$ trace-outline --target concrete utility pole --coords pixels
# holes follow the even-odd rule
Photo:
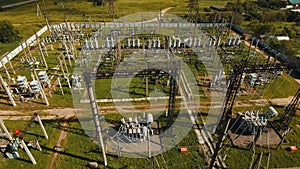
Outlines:
[[[3,60],[2,59],[0,60],[5,72],[7,76],[9,81],[11,80],[10,74],[9,73],[7,69]]]
[[[42,15],[38,2],[37,5],[37,16],[41,16]]]
[[[23,147],[29,158],[34,165],[38,164],[37,163],[35,159],[28,148],[23,139],[21,139],[21,142],[20,140],[21,144],[22,148]]]
[[[149,95],[149,91],[148,86],[149,88],[148,84],[149,86],[148,82],[149,84],[148,79],[148,77],[146,76],[145,80],[146,78],[146,94],[147,98]]]
[[[47,133],[41,120],[41,119],[37,113],[34,114],[38,120],[39,123],[42,129],[44,135],[47,140],[49,138]]]
[[[99,143],[102,149],[102,153],[104,161],[104,165],[107,166],[107,161],[105,149],[103,140],[102,135],[102,130],[100,121],[99,110],[96,102],[92,85],[91,76],[89,72],[87,72],[83,74],[86,82],[86,86],[88,95],[90,100],[91,110],[92,110],[93,118],[95,126],[98,139],[98,143]]]
[[[38,76],[35,69],[34,70],[34,74],[36,78],[36,79],[38,82],[38,83],[42,97],[45,101],[45,103],[48,107],[49,105],[49,103],[46,95],[44,91],[44,89],[43,89]]]
[[[16,73],[11,62],[10,61],[10,60],[7,55],[6,58],[7,59],[11,69],[13,72],[13,74],[17,74]]]
[[[63,43],[64,47],[67,54],[66,53],[69,63],[70,68],[72,65],[69,53],[69,50],[67,45],[64,41]],[[65,57],[64,55],[63,57]]]
[[[59,64],[64,78],[65,76],[66,78],[66,76],[63,66],[62,59],[61,61],[60,57],[57,57],[59,61]]]
[[[9,99],[14,107],[15,105],[16,107],[16,104],[14,100],[11,92],[8,86],[7,85],[7,84],[3,79],[1,75],[0,76],[0,80],[3,87],[8,95]]]
[[[41,46],[39,38],[37,34],[36,35],[36,31],[35,33],[36,39],[38,44],[40,53],[41,53],[42,61],[47,69],[48,69],[48,66],[46,61],[45,58],[42,47]]]
[[[3,129],[7,136],[10,141],[13,142],[14,141],[12,137],[8,131],[5,125],[3,120],[0,118],[0,125],[2,129]]]
[[[62,93],[63,96],[64,94],[63,89],[61,84],[60,77],[58,77],[57,80]]]

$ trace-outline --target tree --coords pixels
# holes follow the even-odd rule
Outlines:
[[[244,16],[239,13],[235,13],[234,17],[233,24],[237,25],[241,25],[244,20]]]
[[[276,15],[276,19],[279,21],[285,21],[283,22],[287,21],[287,17],[286,13],[282,12],[277,12]]]
[[[294,27],[294,29],[292,28],[284,27],[284,31],[283,31],[285,35],[286,35],[293,39],[294,38],[296,37],[297,31],[296,31]]]
[[[259,6],[267,8],[268,6],[269,8],[269,3],[265,0],[258,0],[257,3]]]
[[[19,33],[13,26],[9,21],[5,20],[4,21],[0,21],[0,42],[5,43],[9,43],[17,41],[21,39],[21,36],[20,38]]]
[[[249,30],[251,30],[256,37],[259,37],[261,35],[267,35],[272,33],[273,27],[271,24],[266,24],[254,23],[250,23],[248,26]]]
[[[235,6],[235,4],[231,2],[228,2],[225,7],[227,11],[233,11]]]

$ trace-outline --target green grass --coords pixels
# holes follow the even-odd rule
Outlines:
[[[121,94],[122,94],[126,95],[125,91],[126,91],[125,87],[126,87],[128,82],[130,81],[129,89],[127,89],[129,92],[129,98],[139,98],[146,97],[146,83],[144,78],[142,77],[136,77],[131,79],[129,78],[119,78],[115,80],[113,88],[111,88],[112,86],[112,79],[97,79],[95,82],[95,90],[96,98],[99,99],[111,99],[112,97],[111,92],[120,92],[117,98],[122,98]],[[167,96],[169,92],[169,88],[166,85],[164,79],[160,80],[157,80],[157,85],[154,84],[154,80],[150,78],[149,79],[149,83],[148,89],[150,94],[152,92],[153,95],[155,95],[155,91],[154,93],[155,88],[161,92],[164,92]]]
[[[10,1],[6,0],[0,0],[0,6],[7,5],[20,2],[25,1],[23,0],[8,0]]]
[[[96,161],[100,166],[100,168],[104,168],[102,156],[98,146],[93,142],[91,141],[89,137],[84,134],[80,127],[79,123],[73,121],[70,128],[79,132],[68,132],[69,136],[66,142],[66,147],[65,145],[66,152],[58,156],[58,158],[55,164],[54,168],[58,168],[71,169],[75,166],[78,168],[87,168],[86,165],[90,162]],[[163,154],[163,156],[159,155],[156,157],[159,163],[162,168],[195,168],[204,166],[204,157],[201,151],[198,146],[197,139],[195,134],[191,129],[191,132],[180,142],[178,146],[170,150]],[[118,158],[114,155],[110,154],[107,154],[108,164],[108,168],[150,168],[150,163],[147,159],[139,158],[130,158],[124,157]],[[182,146],[188,147],[188,153],[182,154],[178,153],[178,148]],[[110,114],[112,115],[106,115],[106,118],[113,120],[119,119],[121,115]],[[163,157],[167,161],[164,163]]]
[[[28,168],[35,169],[46,168],[44,167],[50,164],[50,159],[53,152],[53,148],[55,145],[56,141],[58,137],[59,129],[59,124],[55,121],[43,121],[45,127],[49,138],[47,141],[45,138],[41,137],[40,142],[39,142],[42,148],[42,152],[38,151],[39,150],[32,149],[30,150],[32,154],[37,162],[37,166],[32,164],[24,150],[19,149],[19,153],[20,157],[19,159],[6,159],[6,161],[0,163],[0,168]],[[21,129],[23,130],[28,122],[29,121],[5,121],[5,124],[9,131],[13,132],[17,129]],[[40,127],[37,122],[37,124],[33,124],[31,128],[27,131],[29,131],[34,134],[38,134],[43,135]],[[31,140],[35,140],[35,136],[31,134],[26,134],[24,138],[25,142],[27,142]],[[0,157],[3,157],[2,153]]]
[[[293,128],[291,132],[287,135],[286,140],[287,140],[287,144],[282,144],[281,148],[278,150],[275,149],[277,145],[273,145],[270,150],[272,155],[271,154],[270,163],[270,168],[278,168],[295,167],[299,167],[300,165],[300,160],[299,162],[300,155],[299,151],[294,153],[289,152],[284,148],[294,145],[298,147],[300,146],[299,140],[299,136],[300,131],[299,127],[295,126],[300,123],[299,116],[298,114],[293,120],[291,124]],[[228,168],[236,169],[245,168],[250,168],[253,153],[250,151],[231,148],[228,153],[228,156],[225,162],[228,166]],[[261,166],[261,168],[266,168],[267,164],[267,159],[268,159],[266,155],[264,155],[262,159]],[[262,151],[266,153],[269,151],[265,146],[262,150],[260,147],[256,147],[255,151],[257,152],[257,153]],[[255,159],[257,158],[257,154],[255,154]]]
[[[50,0],[49,1],[45,1],[49,17],[51,23],[59,23],[64,22],[65,18],[69,21],[78,22],[82,22],[91,18],[92,21],[100,22],[105,21],[112,21],[112,18],[108,14],[108,3],[104,6],[93,6],[92,2],[88,2],[85,0],[78,0],[73,2],[69,4],[65,1],[65,6],[66,10],[63,10],[60,1]],[[27,39],[34,34],[34,31],[37,31],[46,24],[45,20],[43,16],[36,16],[36,3],[32,3],[8,9],[0,12],[0,20],[7,20],[13,23],[13,24],[20,33],[22,40]],[[115,2],[115,18],[119,18],[130,14],[146,12],[158,12],[162,9],[169,7],[181,5],[186,5],[186,3],[181,1],[170,0],[160,1],[162,0],[144,1],[124,0],[120,0]],[[9,44],[4,44],[0,43],[0,55],[17,47],[20,42],[17,42]],[[42,1],[40,1],[39,5],[43,15],[46,13]],[[5,3],[9,3],[4,1],[0,1],[0,5]],[[85,17],[82,17],[84,13]]]
[[[272,81],[271,82],[271,83],[265,86],[259,86],[258,85],[257,90],[261,96],[272,99],[273,98],[283,98],[295,95],[296,91],[298,90],[300,86],[292,77],[285,73],[282,73],[284,74],[280,77]]]

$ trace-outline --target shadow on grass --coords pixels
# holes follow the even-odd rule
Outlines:
[[[101,165],[104,165],[103,161],[101,161],[85,157],[79,155],[73,154],[67,151],[66,150],[61,152],[57,151],[53,148],[45,147],[47,146],[42,146],[40,147],[44,150],[50,151],[54,153],[58,153],[59,155],[63,155],[78,159],[83,160],[89,162],[96,162]],[[110,157],[116,158],[117,156],[115,155],[107,154],[107,156],[112,156]],[[100,153],[100,151],[93,150],[91,151],[90,152],[96,152]],[[106,168],[113,169],[113,167],[107,166],[106,167]],[[27,160],[26,161],[31,163],[31,161]],[[88,163],[86,166],[89,167]],[[88,152],[85,152],[86,155]],[[23,158],[22,160],[24,160]]]
[[[63,119],[55,120],[50,120],[46,122],[44,122],[45,124],[43,125],[48,126],[49,126],[53,128],[59,129],[60,130],[64,130],[64,131],[80,135],[85,135],[84,132],[85,131],[81,128],[72,127],[71,128],[70,123],[76,122],[74,123],[78,123],[78,120],[74,118],[66,120]],[[68,126],[63,126],[60,124],[64,122],[66,122],[70,125]]]
[[[32,164],[33,163],[29,160],[21,158],[16,158],[16,160],[17,160],[28,163]]]

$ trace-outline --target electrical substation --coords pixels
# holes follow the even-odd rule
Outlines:
[[[94,16],[79,22],[70,20],[52,21],[50,16],[45,15],[45,26],[38,30],[33,30],[33,35],[20,44],[15,50],[5,53],[0,59],[0,79],[1,83],[0,104],[10,108],[36,109],[35,113],[27,120],[24,130],[17,129],[13,135],[10,131],[15,130],[6,127],[5,120],[0,119],[0,149],[4,157],[10,159],[26,159],[20,151],[24,150],[32,164],[40,163],[31,152],[38,150],[42,154],[51,154],[51,167],[55,166],[55,160],[66,156],[83,160],[92,167],[109,167],[124,158],[146,159],[144,163],[152,168],[166,168],[180,158],[185,158],[187,166],[174,166],[178,168],[232,168],[233,152],[238,150],[252,157],[252,161],[246,166],[255,169],[272,166],[272,157],[278,155],[275,151],[282,151],[289,146],[297,149],[298,144],[293,141],[289,142],[289,135],[296,135],[295,118],[299,109],[300,89],[298,84],[296,91],[282,107],[273,103],[272,97],[265,96],[271,85],[275,92],[281,90],[281,85],[274,87],[282,78],[287,78],[292,71],[297,71],[297,65],[292,65],[293,60],[288,60],[287,56],[233,23],[235,12],[233,10],[232,21],[227,21],[216,13],[213,23],[199,23],[199,0],[189,0],[188,20],[166,13],[145,13],[116,18],[114,6],[115,1],[107,1],[112,22],[96,21],[101,19]],[[44,140],[50,139],[42,121],[42,116],[50,121],[43,109],[54,109],[59,112],[59,108],[66,103],[70,104],[72,97],[76,114],[76,118],[80,123],[80,130],[70,126],[74,121],[67,119],[65,114],[60,120],[57,114],[52,120],[58,118],[58,124],[54,148],[48,148]],[[73,150],[96,143],[92,151],[84,150],[84,155],[98,156],[96,160],[91,157],[82,157],[77,153],[72,154]],[[61,1],[61,10],[72,10],[70,3]],[[31,126],[39,125],[43,134],[30,132]],[[90,139],[83,141],[74,136],[67,136],[67,131],[71,135],[81,135]],[[70,146],[70,139],[74,142],[80,142],[80,146],[74,147]],[[27,135],[34,136],[34,140],[25,139]],[[264,56],[262,50],[273,51]],[[55,124],[46,122],[46,129]],[[42,10],[37,5],[38,15]],[[165,159],[169,152],[171,159]],[[193,139],[183,142],[184,138]],[[194,154],[190,158],[189,153]]]

